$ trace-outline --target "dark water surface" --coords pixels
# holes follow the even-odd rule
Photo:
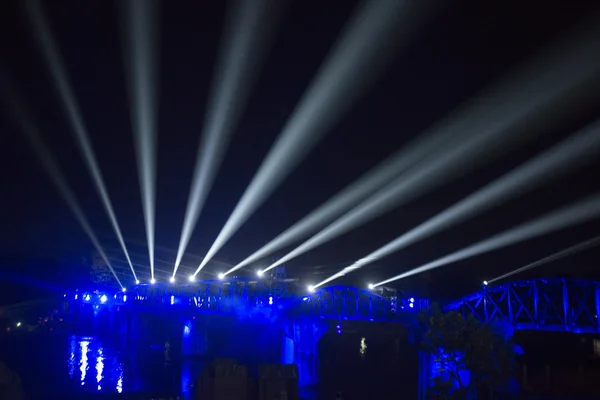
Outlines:
[[[48,332],[6,336],[0,340],[0,360],[4,361],[20,375],[28,399],[84,398],[92,394],[113,394],[117,399],[119,393],[179,394],[184,398],[190,398],[194,383],[204,367],[220,354],[212,354],[202,358],[186,358],[179,356],[177,349],[172,349],[166,360],[164,343],[128,344],[118,338],[105,336],[87,336]],[[404,340],[391,337],[369,337],[351,333],[341,335],[327,334],[321,339],[319,348],[321,384],[317,387],[301,389],[301,396],[306,399],[333,399],[336,391],[343,391],[346,399],[360,399],[392,396],[397,399],[415,399],[417,395],[417,352],[413,345]],[[238,344],[235,348],[237,361],[250,366],[266,361],[255,357],[256,349],[249,348],[245,349]]]

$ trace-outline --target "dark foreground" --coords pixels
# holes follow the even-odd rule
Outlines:
[[[47,332],[42,334],[11,335],[3,337],[0,348],[0,360],[4,361],[19,374],[28,399],[50,399],[111,398],[146,399],[173,396],[192,398],[195,382],[203,369],[214,360],[212,355],[204,358],[181,358],[172,350],[166,357],[164,343],[128,344],[112,339]],[[334,398],[336,391],[343,391],[349,399],[359,399],[383,397],[414,399],[417,394],[417,378],[416,351],[410,343],[400,343],[390,338],[371,339],[353,334],[324,336],[321,345],[321,386],[300,389],[301,398],[312,400]],[[257,367],[252,362],[251,348],[246,354],[238,349],[238,361],[249,366],[251,371]]]

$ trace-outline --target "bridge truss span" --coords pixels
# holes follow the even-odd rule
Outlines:
[[[186,310],[199,313],[235,314],[239,315],[255,313],[259,311],[273,315],[279,314],[341,320],[354,320],[388,322],[401,322],[411,315],[426,307],[428,303],[426,299],[406,297],[395,291],[371,291],[349,286],[334,286],[321,288],[313,293],[295,294],[291,293],[281,294],[259,281],[204,281],[193,284],[180,285],[170,284],[136,285],[123,292],[113,293],[95,291],[69,295],[69,301],[76,305],[92,307],[98,310],[114,306],[137,309]]]
[[[304,315],[318,315],[328,318],[351,320],[388,321],[397,321],[426,307],[428,302],[424,299],[414,298],[404,298],[396,293],[380,294],[368,290],[347,286],[331,286],[320,289],[314,293],[303,297],[299,310]]]
[[[481,320],[487,322],[497,319],[506,319],[518,330],[537,330],[582,333],[600,333],[600,325],[598,319],[600,312],[600,282],[583,280],[563,279],[532,279],[485,287],[480,291],[476,292],[446,306],[446,310],[457,310],[464,314],[473,314]]]

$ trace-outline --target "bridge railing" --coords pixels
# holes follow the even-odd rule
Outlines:
[[[600,327],[598,319],[600,312],[600,283],[595,281],[564,279],[532,279],[487,287],[445,307],[459,311],[465,314],[472,314],[484,321],[489,322],[496,318],[508,320],[517,330],[528,330],[564,331],[579,333],[600,333]]]

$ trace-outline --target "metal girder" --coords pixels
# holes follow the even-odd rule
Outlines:
[[[465,314],[473,314],[481,320],[487,322],[497,319],[507,319],[517,330],[532,330],[555,331],[582,333],[600,333],[600,326],[597,318],[600,313],[600,283],[595,281],[567,279],[531,279],[486,287],[446,306],[446,310],[457,310]]]

